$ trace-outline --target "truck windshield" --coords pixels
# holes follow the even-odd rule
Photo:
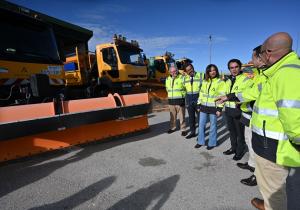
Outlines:
[[[126,64],[130,64],[140,66],[145,66],[145,63],[142,55],[140,50],[136,48],[132,48],[123,46],[117,46],[118,51],[121,62],[121,63]]]
[[[43,24],[37,20],[17,17],[12,17],[4,13],[0,13],[0,26],[1,30],[0,49],[0,59],[10,60],[24,62],[57,64],[61,63],[59,57],[55,39],[54,34],[50,26]]]

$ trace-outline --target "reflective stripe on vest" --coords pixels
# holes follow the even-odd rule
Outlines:
[[[254,112],[260,115],[264,115],[273,117],[277,117],[278,115],[278,111],[276,110],[267,109],[259,108],[255,106],[254,105],[253,112]]]
[[[212,98],[217,98],[217,96],[214,96],[203,93],[202,95],[203,97]]]
[[[243,97],[242,96],[242,91],[247,87],[251,87],[249,81],[251,79],[242,74],[238,75],[237,74],[235,81],[233,85],[231,80],[228,80],[226,83],[226,90],[227,94],[230,93],[235,93],[236,97],[241,101],[239,102],[243,102],[245,101]],[[225,103],[225,107],[236,108],[236,104],[233,102],[228,101]]]
[[[166,89],[168,93],[168,99],[180,99],[185,98],[185,92],[183,84],[183,77],[179,75],[175,78],[168,77],[166,81]]]
[[[240,92],[236,94],[236,96],[239,100],[241,102],[245,101],[244,100],[244,99],[241,92]]]
[[[243,81],[244,82],[245,82],[250,79],[247,77],[245,77]]]
[[[300,69],[300,66],[296,64],[288,64],[281,66],[280,69],[285,68],[293,68]]]
[[[234,108],[236,108],[236,104],[230,103],[225,103],[225,107]]]
[[[201,74],[197,73],[195,73],[194,77],[191,77],[188,75],[184,77],[184,84],[187,94],[191,95],[192,94],[199,94],[201,82],[202,82],[201,78]],[[191,85],[191,78],[193,78],[193,82]]]
[[[298,144],[299,143],[300,145],[300,138],[293,138],[293,142],[294,142]]]
[[[201,82],[201,80],[199,79],[193,79],[193,82]],[[185,80],[184,83],[190,83],[190,80]]]
[[[174,96],[172,97],[168,97],[168,99],[183,99],[185,97],[178,96]]]
[[[254,132],[261,136],[265,136],[276,142],[276,147],[271,148],[276,156],[276,164],[289,167],[300,167],[300,154],[296,147],[292,143],[299,145],[300,133],[299,120],[298,118],[300,109],[299,108],[299,91],[297,78],[300,76],[300,63],[298,55],[294,52],[291,52],[283,57],[275,64],[263,72],[264,76],[262,78],[266,77],[262,84],[262,89],[255,104],[256,107],[251,120],[251,127]],[[282,90],[282,85],[286,86],[287,90]],[[262,141],[260,145],[256,144],[263,149]]]
[[[250,120],[251,119],[251,115],[244,112],[242,112],[242,116],[247,119]]]
[[[280,108],[300,108],[300,100],[278,100],[276,103],[277,107]]]
[[[260,93],[262,89],[262,83],[260,83],[259,85],[258,83],[258,89]]]
[[[204,80],[201,87],[199,96],[198,100],[198,104],[200,104],[204,106],[213,107],[221,107],[221,105],[217,105],[215,102],[216,97],[219,95],[218,89],[219,90],[223,81],[218,78],[213,78],[215,79]]]
[[[200,104],[202,105],[210,107],[216,107],[216,103],[206,102],[202,103],[204,104]]]
[[[269,131],[265,130],[265,133],[266,137],[278,140],[288,140],[288,136],[286,134],[278,132],[273,131]],[[252,124],[251,127],[253,132],[254,132],[260,135],[260,136],[264,136],[264,133],[263,129],[261,129],[257,127]]]
[[[252,107],[251,107],[250,103],[246,103],[248,104],[246,106],[249,111],[253,111]]]

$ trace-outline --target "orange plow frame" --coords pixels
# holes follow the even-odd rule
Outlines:
[[[149,127],[148,122],[147,113],[149,106],[148,94],[137,94],[121,96],[117,94],[111,95],[107,97],[67,101],[62,102],[61,105],[63,111],[59,114],[55,114],[55,108],[54,103],[37,104],[8,107],[0,107],[0,130],[1,134],[0,141],[0,162],[28,156],[48,151],[67,147],[88,142],[102,140],[111,137],[146,129]]]

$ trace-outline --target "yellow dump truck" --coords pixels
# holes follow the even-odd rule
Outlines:
[[[135,85],[139,82],[147,79],[147,67],[144,61],[142,50],[139,46],[138,42],[134,40],[128,42],[125,37],[118,35],[114,35],[112,43],[105,43],[97,45],[95,53],[88,53],[87,50],[80,50],[77,46],[73,55],[68,56],[64,65],[66,74],[66,79],[67,91],[70,93],[71,97],[77,96],[76,89],[84,87],[86,89],[86,93],[92,97],[105,96],[110,92],[116,92],[122,94],[126,94],[130,92]],[[75,94],[71,92],[75,90]]]
[[[16,104],[20,104],[37,103],[43,101],[51,101],[53,97],[57,97],[61,92],[65,86],[65,76],[63,66],[64,57],[70,47],[79,42],[82,42],[91,38],[93,34],[91,31],[32,10],[4,1],[0,1],[0,23],[1,27],[0,52],[0,106],[4,106]]]
[[[175,65],[174,54],[170,53],[171,52],[167,52],[163,55],[150,57],[147,62],[148,64],[148,81],[154,81],[165,84],[164,83],[169,74],[169,68],[171,65]]]
[[[102,71],[93,71],[97,69],[87,55],[87,42],[92,36],[92,31],[80,27],[17,5],[4,1],[0,1],[0,23],[1,27],[0,50],[0,162],[14,159],[70,146],[103,139],[149,128],[147,114],[149,105],[148,94],[137,94],[124,96],[117,94],[110,94],[106,97],[86,98],[90,95],[80,95],[83,91],[78,88],[78,93],[75,100],[67,100],[65,96],[74,81],[66,82],[63,62],[65,56],[73,52],[75,47],[79,58],[77,63],[80,67],[81,82],[78,86],[83,89],[85,84],[98,85],[102,83],[100,75],[104,75],[122,83],[124,77],[126,81],[133,81],[146,77],[146,66],[138,60],[134,60],[131,56],[140,60],[140,49],[136,44],[122,45],[117,41],[110,45],[97,47],[98,59],[103,59],[104,63],[100,63]],[[116,56],[120,61],[108,60],[108,56],[115,50]],[[126,74],[120,70],[125,68]]]

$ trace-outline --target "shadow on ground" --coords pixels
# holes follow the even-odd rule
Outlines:
[[[92,154],[106,150],[120,145],[137,141],[147,140],[148,139],[163,133],[167,130],[169,122],[164,122],[152,125],[147,130],[140,132],[116,138],[107,139],[106,141],[93,142],[88,144],[80,145],[73,147],[61,150],[54,151],[29,157],[14,161],[10,161],[6,163],[2,163],[0,166],[0,198],[14,191],[27,185],[35,182],[49,175],[56,170],[65,166],[68,164],[80,161],[91,156]],[[51,159],[62,157],[71,152],[78,152],[73,155],[64,159],[55,160],[51,161]]]
[[[180,175],[174,175],[153,184],[148,187],[140,189],[133,193],[127,197],[121,200],[108,209],[110,210],[129,209],[137,209],[142,210],[147,209],[147,208],[153,201],[157,200],[156,203],[152,209],[160,209],[168,199],[175,188],[180,177]]]
[[[111,186],[114,181],[116,180],[116,176],[112,176],[105,178],[95,183],[90,185],[84,189],[75,194],[71,196],[61,200],[54,203],[48,204],[41,206],[32,208],[29,210],[43,210],[64,209],[73,209],[83,203],[93,198],[103,191],[107,188]]]

